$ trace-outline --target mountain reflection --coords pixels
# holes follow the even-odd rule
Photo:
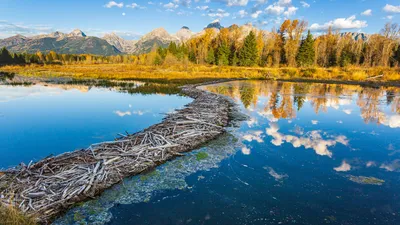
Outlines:
[[[268,120],[291,119],[296,118],[296,111],[300,111],[304,106],[305,102],[309,102],[315,114],[326,113],[329,108],[339,109],[342,106],[350,105],[354,99],[360,111],[360,115],[366,123],[372,123],[382,124],[394,128],[400,127],[400,92],[400,88],[392,87],[371,88],[354,85],[334,84],[308,83],[295,83],[271,81],[235,81],[226,83],[214,85],[204,87],[206,90],[228,96],[242,103],[246,110],[263,109],[257,113],[270,119]],[[350,115],[354,110],[346,108],[341,108],[343,112]],[[382,110],[386,106],[390,106],[390,112]]]

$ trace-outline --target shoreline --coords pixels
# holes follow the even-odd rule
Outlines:
[[[290,82],[311,83],[333,84],[354,85],[377,88],[382,87],[400,87],[400,81],[393,82],[383,81],[385,82],[379,81],[361,81],[341,80],[331,80],[317,79],[297,78],[289,79],[279,78],[275,79],[269,78],[264,80],[268,80],[271,81]]]
[[[157,166],[196,148],[222,135],[231,120],[231,113],[236,110],[233,101],[226,97],[199,89],[198,86],[229,81],[228,79],[181,87],[182,93],[189,97],[194,98],[192,102],[174,113],[166,116],[161,123],[155,124],[140,132],[129,134],[115,141],[92,144],[89,148],[66,153],[26,165],[22,165],[0,172],[0,204],[7,206],[11,205],[27,215],[37,217],[39,223],[48,224],[75,204],[97,196],[110,187],[120,182],[125,178],[139,174],[153,169]]]

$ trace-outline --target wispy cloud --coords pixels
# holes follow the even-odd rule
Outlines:
[[[125,5],[124,4],[123,2],[119,3],[118,3],[114,1],[112,1],[108,2],[105,6],[104,4],[104,7],[109,8],[116,7],[121,8]]]
[[[366,16],[372,16],[372,10],[370,9],[366,10],[365,11],[361,13],[361,15]]]
[[[40,34],[50,33],[55,31],[51,26],[47,25],[39,25],[29,24],[31,25],[19,24],[11,23],[7,21],[0,21],[0,38],[4,38],[18,34],[20,34],[26,36],[32,36]]]
[[[400,5],[396,6],[388,4],[386,4],[383,9],[385,12],[390,13],[400,13]]]

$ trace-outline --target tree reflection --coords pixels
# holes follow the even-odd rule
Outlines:
[[[380,124],[386,124],[390,116],[388,113],[400,114],[400,88],[393,87],[387,88],[365,88],[355,85],[332,84],[312,83],[295,83],[271,81],[237,81],[211,86],[207,86],[206,89],[213,92],[229,96],[241,102],[246,109],[254,109],[261,108],[260,113],[265,114],[272,114],[273,118],[278,119],[291,119],[296,117],[296,111],[300,111],[307,101],[313,109],[316,114],[323,112],[327,112],[329,108],[338,109],[344,105],[351,105],[353,98],[356,99],[357,106],[359,107],[361,116],[366,123],[373,122]],[[389,106],[390,112],[384,112],[385,105]]]

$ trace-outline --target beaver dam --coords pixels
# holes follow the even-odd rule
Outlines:
[[[229,114],[233,107],[232,102],[226,97],[200,90],[193,86],[186,86],[182,88],[182,92],[195,100],[184,108],[166,116],[163,121],[135,134],[119,134],[122,136],[114,141],[92,144],[89,148],[66,153],[26,165],[22,163],[17,167],[8,169],[0,172],[0,204],[17,208],[26,214],[36,216],[40,223],[49,223],[58,215],[63,212],[74,204],[94,197],[106,189],[128,177],[151,169],[187,151],[191,150],[223,133],[229,121]]]

